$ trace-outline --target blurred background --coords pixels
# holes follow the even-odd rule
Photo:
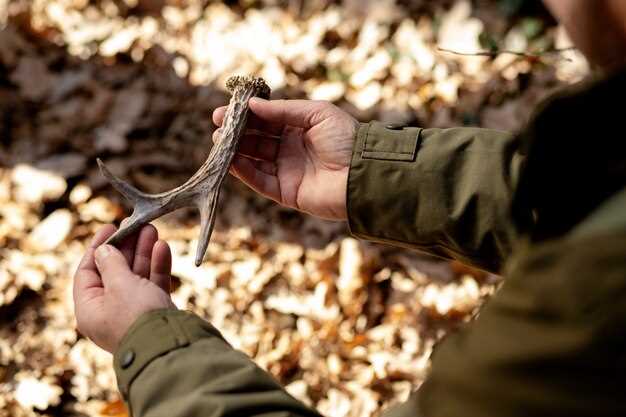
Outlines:
[[[98,156],[116,173],[146,192],[164,191],[184,182],[206,158],[211,146],[212,110],[229,102],[223,83],[232,74],[262,75],[274,89],[273,98],[307,98],[332,101],[363,121],[379,120],[431,127],[471,125],[514,131],[520,129],[543,97],[565,84],[576,82],[588,73],[588,65],[577,51],[549,52],[572,45],[538,1],[512,0],[229,0],[0,0],[0,365],[0,416],[127,416],[116,389],[110,357],[76,332],[72,309],[71,276],[91,236],[101,224],[122,220],[129,207],[106,183],[94,164]],[[433,345],[447,332],[469,319],[497,286],[500,278],[408,251],[360,242],[350,238],[345,225],[317,220],[280,207],[254,194],[231,178],[225,183],[214,236],[204,263],[197,269],[192,262],[199,230],[196,212],[183,210],[156,221],[161,237],[168,240],[174,252],[175,303],[210,320],[236,348],[243,350],[288,387],[290,393],[331,417],[368,417],[403,399],[425,379]]]

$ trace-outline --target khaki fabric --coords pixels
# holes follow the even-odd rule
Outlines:
[[[445,338],[434,351],[431,375],[420,389],[405,403],[386,412],[387,417],[493,417],[626,416],[626,398],[623,381],[626,374],[626,146],[621,102],[626,92],[626,72],[587,85],[577,86],[542,105],[526,130],[519,136],[489,130],[469,128],[445,129],[400,128],[375,122],[360,125],[351,163],[347,197],[350,229],[357,237],[402,246],[467,263],[505,275],[505,283],[480,312],[478,319]],[[114,358],[119,387],[134,417],[318,416],[315,411],[291,397],[271,376],[260,369],[245,355],[233,349],[209,323],[190,313],[168,309],[145,314],[131,327]]]
[[[140,317],[125,336],[114,358],[119,387],[127,403],[132,416],[161,417],[255,416],[272,417],[303,416],[318,416],[317,413],[292,397],[267,373],[254,364],[246,355],[233,349],[213,326],[192,313],[172,309],[149,312]]]
[[[448,258],[456,258],[491,271],[498,271],[511,250],[516,232],[511,216],[511,206],[524,156],[519,153],[519,141],[512,134],[484,129],[467,128],[441,129],[423,129],[410,128],[394,131],[377,122],[360,125],[348,180],[348,213],[350,230],[355,236],[365,239],[417,249]],[[408,154],[392,151],[411,149],[415,145],[415,150],[410,159],[398,158]],[[371,153],[372,141],[379,148],[388,151],[383,153]]]
[[[626,227],[619,232],[594,235],[579,239],[567,239],[535,245],[526,243],[518,247],[506,270],[506,280],[496,296],[489,301],[473,324],[446,338],[433,355],[431,375],[417,394],[420,412],[427,417],[460,416],[564,416],[626,416],[626,397],[622,381],[626,372]]]

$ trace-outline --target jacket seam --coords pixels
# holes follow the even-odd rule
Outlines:
[[[485,265],[485,263],[481,261],[481,258],[467,252],[462,252],[448,245],[440,243],[428,244],[422,244],[418,242],[382,236],[379,237],[363,233],[352,233],[356,236],[364,240],[373,241],[378,241],[382,243],[397,243],[426,252],[431,255],[441,258],[448,259],[455,259],[453,258],[447,258],[443,256],[434,254],[428,250],[433,249],[445,249],[452,252],[456,252],[469,259],[479,268],[485,268],[480,265]],[[498,267],[500,271],[504,263],[497,263]]]
[[[363,148],[361,151],[361,157],[366,151],[367,153],[369,133],[372,123],[369,123],[365,132],[365,137],[364,141]]]
[[[411,152],[393,151],[387,151],[369,150],[364,150],[364,152],[371,153],[384,153],[397,154],[408,155],[412,155],[416,152]]]
[[[361,135],[363,134],[367,135],[371,126],[371,122],[366,125],[364,124],[360,126],[356,133],[353,148],[353,152],[351,158],[346,189],[346,209],[348,230],[349,230],[351,234],[356,235],[353,231],[353,222],[351,214],[352,210],[352,204],[350,191],[352,183],[354,180],[354,170],[358,164],[362,161],[365,143],[363,143],[363,148],[361,148]],[[365,133],[361,133],[363,129],[365,129]],[[365,136],[364,142],[366,141],[367,136]]]

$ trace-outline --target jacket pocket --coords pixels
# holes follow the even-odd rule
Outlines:
[[[412,127],[404,127],[393,125],[388,125],[378,122],[372,122],[364,129],[365,139],[362,154],[362,158],[392,161],[414,161],[419,147],[422,128]]]

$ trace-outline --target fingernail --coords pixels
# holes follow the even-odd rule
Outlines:
[[[253,97],[249,100],[252,102],[256,102],[254,103],[260,104],[268,101],[264,99],[259,97]]]
[[[99,261],[104,261],[106,257],[110,255],[111,251],[110,246],[105,244],[98,247],[95,252],[95,258],[97,265]]]

